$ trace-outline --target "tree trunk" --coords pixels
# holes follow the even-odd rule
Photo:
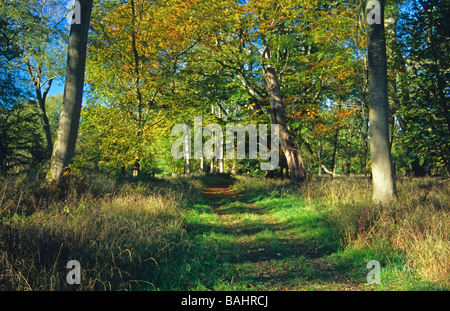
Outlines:
[[[231,173],[232,175],[236,175],[237,173],[237,167],[236,169],[237,164],[237,160],[235,159],[233,159],[232,167],[231,169]]]
[[[204,157],[203,154],[199,160],[199,171],[200,173],[204,173]]]
[[[224,159],[218,159],[219,165],[219,171],[220,173],[224,173]]]
[[[210,160],[210,173],[214,173],[215,171],[215,169],[214,158]]]
[[[0,137],[0,171],[1,175],[6,176],[7,172],[7,148],[6,144],[3,139],[3,137]]]
[[[45,135],[46,141],[46,157],[49,158],[51,157],[53,149],[53,143],[50,125],[47,115],[45,105],[47,96],[53,83],[53,79],[49,79],[47,86],[43,92],[40,81],[40,75],[35,76],[33,72],[31,64],[29,60],[27,60],[27,67],[28,73],[33,83],[40,111],[40,115],[43,125],[43,130]]]
[[[58,184],[63,171],[74,155],[81,111],[85,71],[87,42],[91,13],[93,4],[93,0],[78,0],[80,4],[80,11],[74,14],[80,13],[80,24],[74,23],[71,26],[69,38],[66,73],[64,95],[62,108],[57,135],[51,159],[51,163],[47,176],[47,182],[50,186]]]
[[[351,170],[351,145],[349,140],[347,143],[347,153],[346,170],[345,174],[348,176],[350,176]]]
[[[332,154],[331,163],[330,169],[333,174],[332,173],[333,178],[336,174],[337,167],[336,162],[337,156],[337,152],[339,148],[339,138],[340,126],[338,121],[335,129],[333,145],[333,150]],[[338,105],[337,107],[338,111],[340,110],[342,106],[341,101],[342,103],[342,99],[339,99]],[[339,120],[337,117],[337,121]]]
[[[338,146],[339,132],[339,127],[337,124],[336,127],[334,135],[333,151],[332,154],[330,170],[333,174],[333,178],[336,171],[336,159]]]
[[[45,98],[39,98],[38,100],[41,113],[40,114],[41,119],[43,123],[43,129],[46,139],[46,147],[47,157],[46,159],[51,156],[53,149],[53,144],[51,130],[48,117],[47,117],[45,105]]]
[[[276,69],[270,65],[267,65],[264,71],[264,78],[271,105],[272,124],[279,124],[279,134],[280,144],[287,161],[291,181],[296,182],[304,181],[306,177],[306,173],[298,145],[293,136],[288,129],[285,113],[284,106],[278,81]],[[267,52],[263,53],[267,55]]]
[[[184,147],[184,151],[185,155],[188,154],[189,156],[185,158],[185,175],[189,175],[191,172],[191,168],[190,155],[191,157],[190,149],[191,143],[190,139],[190,135],[185,135]]]
[[[318,175],[321,176],[322,176],[322,168],[320,164],[321,162],[321,152],[322,146],[320,140],[319,143],[319,147],[318,145],[319,149],[318,151],[317,162],[319,163],[318,168]]]
[[[396,198],[396,188],[394,178],[390,145],[389,138],[389,121],[388,108],[387,85],[387,73],[386,50],[384,23],[384,1],[380,1],[381,8],[379,13],[381,16],[381,23],[374,23],[368,26],[368,67],[369,89],[369,111],[370,133],[370,146],[372,166],[373,200],[378,203],[386,203]]]
[[[141,167],[140,163],[140,159],[137,155],[136,157],[133,164],[133,177],[138,177],[140,173]]]

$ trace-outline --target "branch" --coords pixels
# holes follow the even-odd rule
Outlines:
[[[53,80],[53,78],[51,78],[48,82],[46,89],[45,89],[42,98],[43,96],[44,102],[48,94],[52,84]]]
[[[27,70],[29,75],[31,79],[35,89],[36,94],[38,98],[39,101],[41,97],[40,86],[40,81],[34,76],[30,61],[28,59],[26,60]]]
[[[304,139],[303,138],[303,142],[307,148],[311,155],[317,162],[321,168],[325,171],[325,173],[332,175],[332,177],[341,176],[341,175],[335,173],[330,171],[330,170],[325,167],[317,157],[312,149],[311,145]]]

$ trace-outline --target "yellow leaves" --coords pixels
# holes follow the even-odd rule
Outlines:
[[[89,106],[82,110],[82,122],[80,126],[80,132],[81,142],[84,152],[98,156],[102,160],[97,164],[102,165],[107,165],[117,163],[123,164],[134,161],[135,154],[142,154],[144,148],[148,145],[150,140],[155,133],[148,131],[144,131],[142,136],[138,134],[137,128],[134,120],[128,117],[125,112],[118,108],[99,106]],[[84,141],[83,137],[88,137]]]
[[[293,114],[293,118],[298,119],[300,119],[310,121],[316,120],[320,119],[320,108],[317,106],[310,106],[312,107],[307,107],[300,110]]]
[[[252,108],[256,106],[256,104],[254,103],[250,103],[252,104],[247,105],[247,109],[249,110],[253,110],[255,108]]]

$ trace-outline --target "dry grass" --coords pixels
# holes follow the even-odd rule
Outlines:
[[[431,178],[416,179],[400,178],[397,183],[399,199],[388,206],[375,205],[370,202],[371,188],[368,180],[357,178],[344,179],[331,181],[321,180],[313,182],[310,187],[309,192],[313,197],[315,203],[330,208],[330,222],[342,238],[343,246],[360,245],[364,246],[375,245],[388,245],[398,252],[406,254],[411,264],[423,279],[448,285],[450,281],[450,228],[449,179]],[[306,195],[307,190],[303,189],[302,194]]]
[[[411,180],[401,180],[399,184],[399,199],[390,209],[383,214],[375,228],[380,236],[387,236],[395,248],[404,251],[412,259],[412,263],[423,278],[449,284],[450,280],[450,211],[449,200],[449,180],[442,180],[430,178]]]
[[[168,253],[179,245],[184,235],[183,220],[179,212],[187,198],[194,196],[198,188],[184,180],[169,180],[157,182],[129,182],[121,184],[100,176],[82,177],[68,182],[61,196],[42,192],[35,184],[18,180],[2,180],[0,187],[0,211],[2,219],[0,223],[0,290],[127,290],[139,288],[152,288],[151,282],[157,277],[158,266],[166,257]],[[82,270],[82,285],[69,285],[66,281],[66,276],[69,271],[66,267],[68,260],[76,260],[80,262]]]

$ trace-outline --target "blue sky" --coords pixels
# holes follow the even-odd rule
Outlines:
[[[52,96],[53,96],[65,93],[64,92],[64,83],[62,80],[61,82],[52,84],[52,86],[49,92],[49,95]]]

